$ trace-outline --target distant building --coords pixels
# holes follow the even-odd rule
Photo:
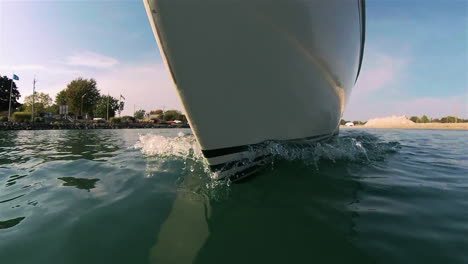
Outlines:
[[[348,122],[344,125],[349,127],[354,126],[354,123],[352,122]]]

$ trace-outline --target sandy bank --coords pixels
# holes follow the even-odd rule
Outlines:
[[[431,129],[454,130],[468,130],[468,123],[414,123],[412,124],[390,124],[368,125],[357,125],[352,127],[340,126],[340,128],[347,129],[364,129],[371,128],[394,129]]]

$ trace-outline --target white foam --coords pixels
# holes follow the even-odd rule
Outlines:
[[[341,161],[355,163],[359,163],[380,160],[385,157],[388,153],[397,151],[399,144],[395,142],[384,142],[369,134],[356,134],[358,135],[343,136],[337,137],[327,141],[321,142],[302,141],[293,143],[289,142],[270,142],[266,144],[266,150],[262,153],[269,154],[276,160],[301,161],[307,165],[311,165],[318,169],[320,161],[329,161],[334,162]],[[156,156],[166,158],[174,158],[189,159],[196,162],[187,168],[190,172],[198,171],[202,168],[202,173],[209,174],[212,178],[216,178],[216,173],[210,172],[209,168],[206,161],[203,157],[200,147],[193,135],[187,135],[180,133],[175,137],[167,137],[159,135],[150,134],[140,136],[139,142],[135,144],[135,148],[140,149],[143,154],[150,156]]]
[[[135,144],[135,148],[140,149],[143,154],[150,156],[175,157],[181,158],[185,159],[188,158],[196,160],[203,160],[202,152],[194,136],[192,135],[186,135],[180,131],[177,137],[167,137],[159,135],[149,134],[140,136],[139,141]]]

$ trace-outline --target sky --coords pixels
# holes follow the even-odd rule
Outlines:
[[[169,75],[164,65],[141,0],[48,1],[40,0],[0,0],[0,75],[11,76],[13,72],[21,78],[17,82],[22,98],[32,93],[33,77],[37,77],[36,91],[48,93],[53,97],[76,77],[95,78],[101,92],[118,98],[121,93],[126,99],[124,114],[132,115],[134,109],[154,110],[160,108],[169,109],[173,108],[183,110]],[[371,118],[393,115],[420,116],[424,114],[433,117],[452,115],[468,118],[468,0],[367,0],[367,23],[365,53],[360,77],[353,90],[343,117],[348,120],[367,120]]]

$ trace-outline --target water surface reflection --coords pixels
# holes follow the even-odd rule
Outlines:
[[[13,227],[17,225],[23,220],[26,218],[24,217],[16,217],[18,218],[11,219],[4,221],[0,221],[0,229],[5,229]]]
[[[353,180],[346,167],[340,166],[331,166],[319,173],[313,173],[310,169],[299,163],[284,162],[273,171],[267,171],[245,183],[220,188],[230,188],[224,199],[213,199],[205,192],[198,190],[196,186],[204,186],[204,179],[195,174],[188,175],[181,184],[170,213],[157,235],[157,243],[151,248],[151,263],[313,263],[342,263],[346,262],[361,263],[373,263],[372,259],[352,244],[354,217],[359,216],[349,211],[348,206],[357,200],[360,184]]]
[[[88,179],[84,178],[66,177],[61,177],[57,179],[64,181],[63,186],[72,186],[78,188],[76,189],[80,189],[87,190],[88,192],[92,189],[95,188],[95,184],[100,180],[98,179]]]
[[[115,155],[115,152],[119,150],[124,143],[122,138],[116,136],[117,131],[109,130],[53,130],[49,131],[4,131],[0,132],[0,136],[2,139],[0,146],[0,166],[10,164],[14,164],[18,165],[29,162],[40,164],[47,161],[56,160],[74,160],[78,159],[99,160],[104,160]]]

